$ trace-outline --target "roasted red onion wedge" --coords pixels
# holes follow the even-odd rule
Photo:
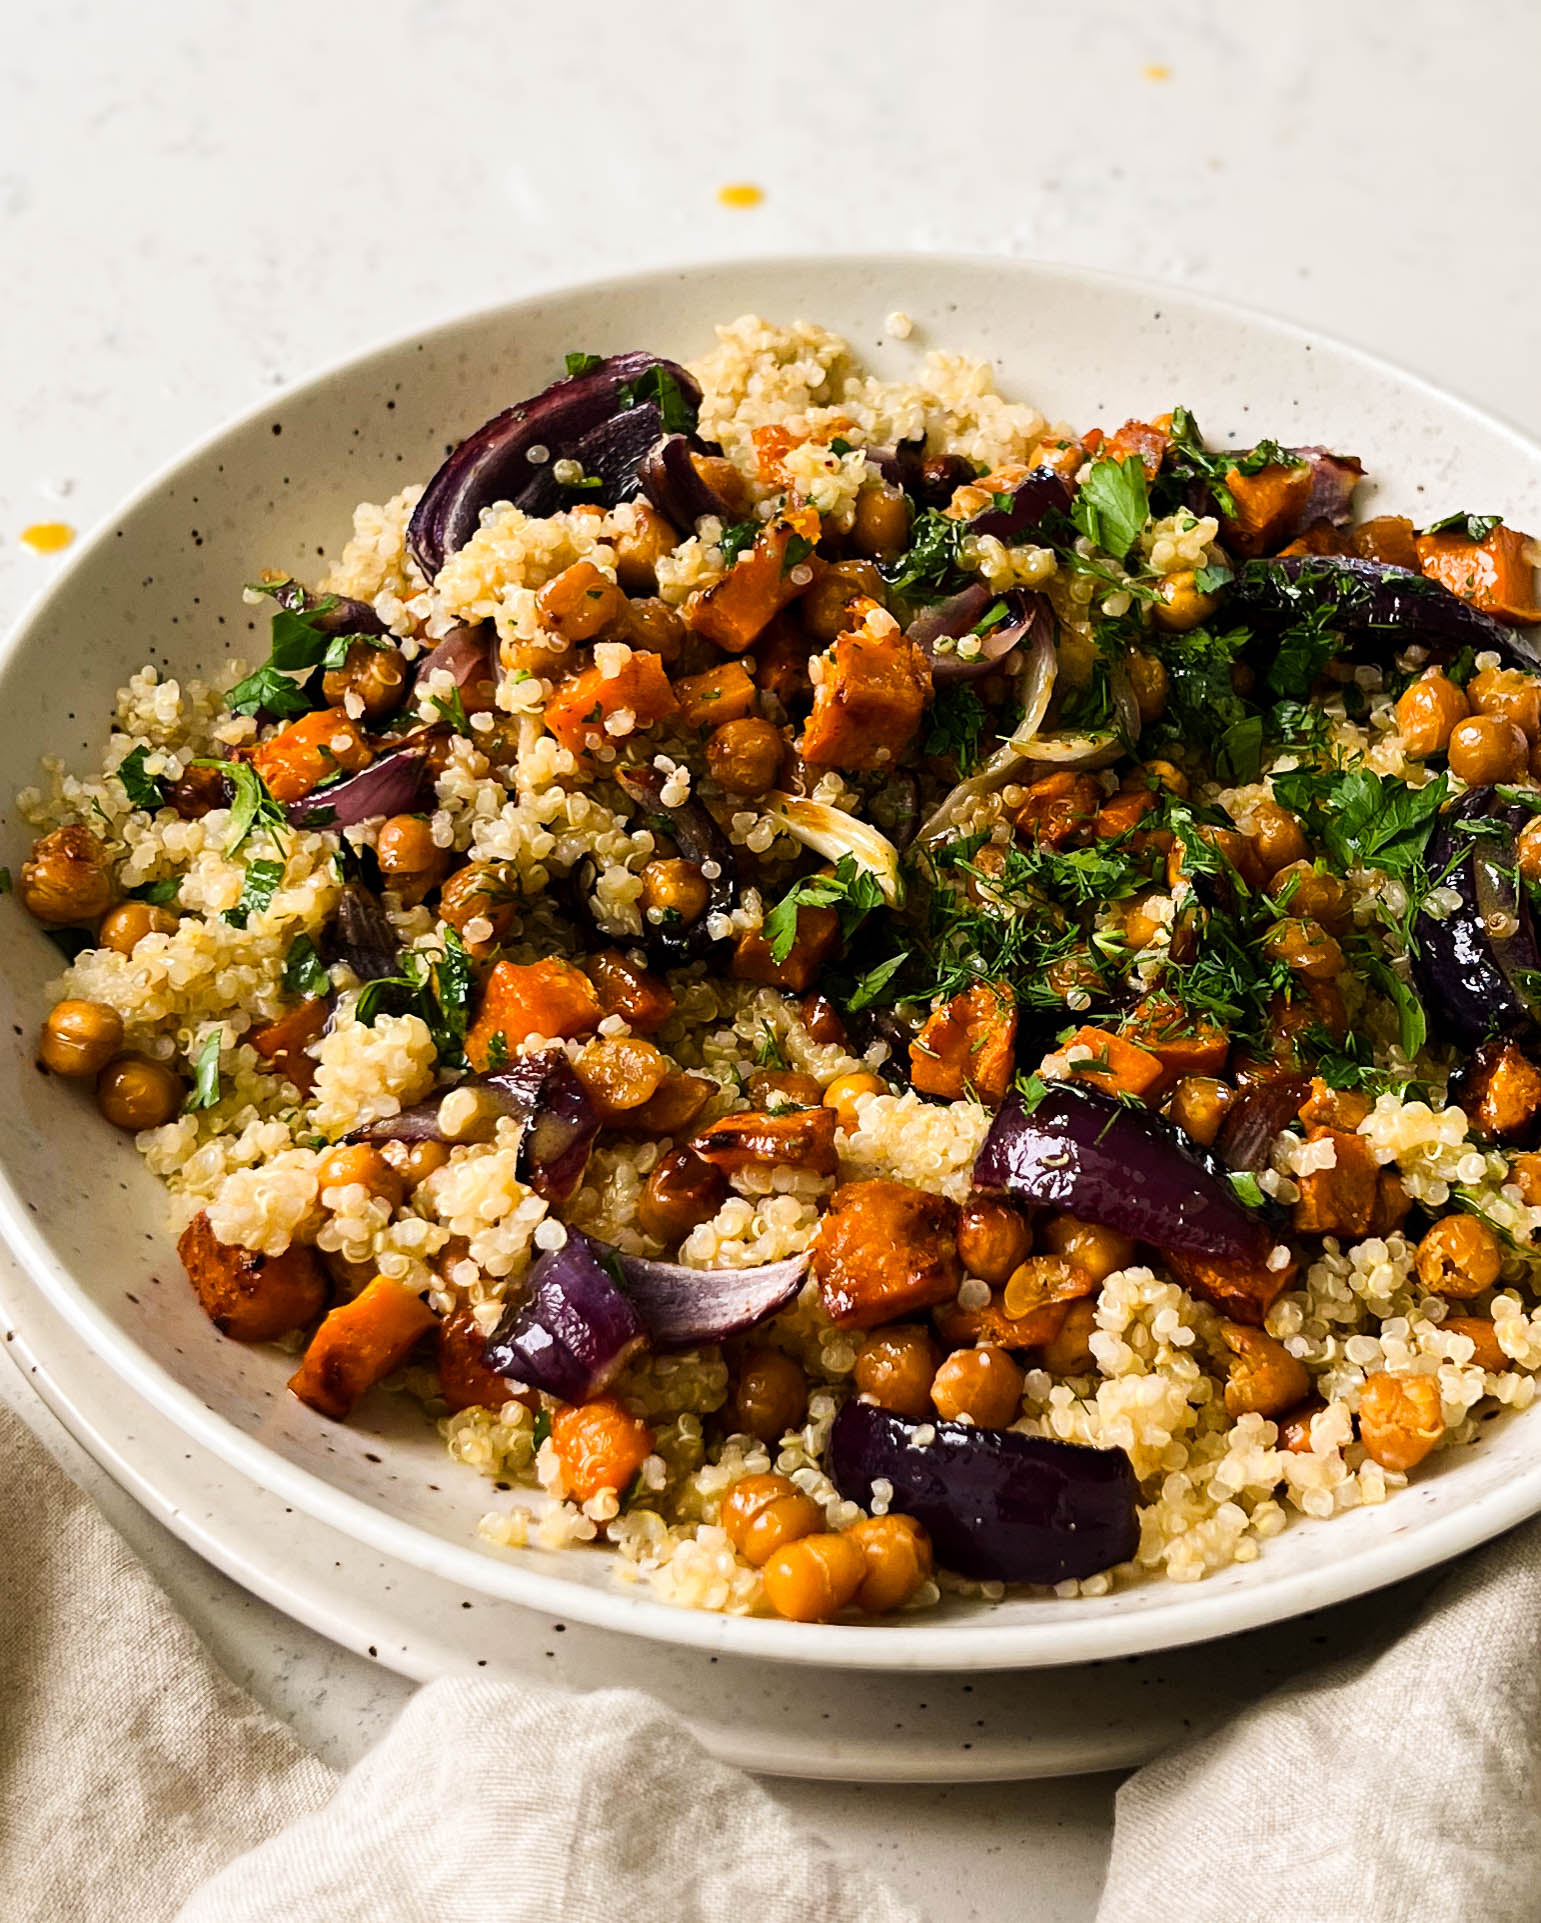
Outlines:
[[[427,749],[420,743],[411,743],[383,754],[366,767],[285,804],[286,817],[294,827],[348,827],[376,818],[414,812],[424,790],[427,774]]]
[[[1129,1458],[1122,1450],[1084,1447],[1044,1438],[938,1420],[919,1424],[852,1397],[842,1405],[832,1426],[827,1455],[827,1472],[845,1498],[870,1507],[876,1482],[890,1485],[889,1512],[910,1515],[929,1532],[940,1565],[971,1579],[1048,1584],[1094,1574],[1132,1558],[1139,1541],[1138,1486]]]
[[[1099,1091],[1055,1084],[1030,1111],[1018,1096],[1009,1097],[998,1113],[972,1170],[975,1186],[1055,1208],[1162,1248],[1239,1263],[1258,1262],[1272,1243],[1263,1221],[1241,1205],[1222,1167],[1170,1123],[1150,1111],[1127,1106]]]
[[[1471,787],[1437,818],[1425,855],[1428,872],[1460,896],[1460,904],[1440,920],[1422,909],[1414,927],[1413,972],[1418,991],[1432,1019],[1430,1031],[1470,1049],[1494,1033],[1533,1033],[1541,1024],[1541,999],[1537,995],[1541,966],[1526,890],[1518,882],[1516,838],[1533,813],[1521,803],[1506,803],[1493,787]]]
[[[540,1256],[530,1271],[526,1297],[508,1308],[486,1347],[486,1363],[496,1373],[569,1403],[584,1402],[602,1393],[649,1338],[636,1306],[603,1264],[592,1243],[572,1231],[563,1247]]]
[[[745,1268],[702,1269],[633,1255],[614,1250],[630,1295],[640,1311],[657,1349],[682,1350],[720,1341],[749,1329],[787,1306],[801,1287],[810,1260],[806,1252],[774,1263]]]
[[[997,668],[1019,645],[1045,636],[1052,648],[1055,631],[1054,611],[1044,595],[1017,589],[998,596],[982,584],[975,584],[916,617],[906,630],[907,637],[925,649],[937,684],[977,679]],[[999,602],[1004,608],[1002,616],[977,638],[978,652],[961,654],[958,644],[974,635],[979,623]]]
[[[713,515],[728,524],[737,518],[731,506],[705,482],[692,459],[692,437],[676,433],[659,439],[640,462],[637,471],[642,491],[651,503],[681,534],[688,534],[699,519]]]
[[[992,535],[1006,542],[1017,542],[1037,532],[1050,513],[1068,514],[1073,500],[1071,488],[1064,478],[1051,467],[1041,465],[1004,493],[1011,497],[971,518],[969,530],[978,535]]]

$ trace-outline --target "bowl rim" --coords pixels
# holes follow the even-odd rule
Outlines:
[[[398,1519],[297,1465],[208,1406],[109,1318],[50,1249],[0,1163],[0,1229],[51,1302],[138,1395],[237,1470],[317,1518],[389,1556],[542,1612],[639,1637],[714,1652],[841,1668],[928,1671],[1053,1666],[1125,1656],[1227,1636],[1372,1591],[1454,1557],[1541,1511],[1541,1461],[1448,1514],[1410,1519],[1408,1527],[1346,1556],[1249,1588],[1206,1591],[1205,1585],[1169,1585],[1170,1596],[1127,1614],[1078,1617],[1046,1600],[1042,1619],[994,1626],[988,1619],[893,1626],[794,1623],[675,1607],[623,1587],[589,1584],[537,1565],[538,1550],[507,1560]],[[90,529],[64,566],[28,600],[0,644],[0,669],[12,661],[74,575],[114,539],[115,527],[232,435],[266,419],[276,407],[315,400],[334,380],[355,375],[371,361],[472,328],[516,321],[553,298],[599,297],[738,272],[790,276],[833,269],[913,274],[925,268],[990,273],[1165,301],[1309,348],[1319,347],[1460,412],[1541,467],[1541,446],[1515,425],[1463,396],[1360,345],[1237,301],[1151,278],[1029,257],[921,250],[856,253],[831,251],[668,263],[576,283],[554,282],[516,300],[490,303],[422,327],[391,333],[236,412],[160,465]]]

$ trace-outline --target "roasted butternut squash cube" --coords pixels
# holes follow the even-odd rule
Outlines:
[[[1465,600],[1508,623],[1529,625],[1541,621],[1541,608],[1536,601],[1535,570],[1526,553],[1530,537],[1500,524],[1481,541],[1471,541],[1455,530],[1418,535],[1416,545],[1418,563],[1425,576],[1438,581]]]
[[[1069,1077],[1115,1095],[1125,1093],[1142,1100],[1163,1085],[1165,1071],[1162,1061],[1148,1050],[1114,1032],[1094,1026],[1082,1026],[1056,1053],[1067,1062]]]
[[[923,650],[897,629],[878,639],[863,630],[840,635],[822,659],[822,673],[815,683],[812,710],[798,746],[809,764],[852,770],[873,770],[893,764],[914,737],[931,694],[931,670]]]
[[[753,544],[716,584],[693,597],[686,609],[686,623],[726,652],[739,655],[748,649],[777,613],[803,592],[813,577],[796,578],[819,538],[821,525],[816,509],[790,506],[763,528]]]
[[[978,983],[933,1011],[910,1046],[911,1082],[919,1092],[953,1101],[971,1095],[986,1105],[996,1106],[1005,1098],[1014,1072],[1017,1019],[1013,991],[1006,983]]]
[[[295,1242],[277,1257],[220,1242],[213,1231],[206,1211],[198,1213],[179,1237],[178,1252],[204,1311],[220,1332],[242,1342],[271,1341],[300,1329],[320,1315],[328,1295],[326,1279],[311,1248]]]
[[[841,1327],[867,1328],[935,1307],[955,1297],[962,1275],[956,1244],[958,1208],[950,1199],[886,1179],[843,1183],[835,1192],[813,1242],[812,1267],[826,1312]]]
[[[1222,539],[1230,551],[1247,558],[1273,553],[1289,538],[1306,513],[1314,485],[1313,468],[1303,461],[1289,465],[1271,464],[1248,476],[1232,465],[1222,479],[1234,502],[1234,511],[1221,517]]]
[[[298,1370],[289,1380],[290,1391],[318,1412],[338,1421],[345,1419],[366,1391],[403,1364],[420,1338],[438,1322],[434,1313],[408,1285],[382,1275],[374,1278],[356,1298],[331,1311],[315,1333]]]
[[[570,962],[554,958],[528,964],[498,961],[488,977],[475,1020],[466,1038],[466,1055],[474,1069],[485,1070],[533,1036],[566,1040],[595,1032],[604,1013],[591,980]],[[501,1037],[501,1050],[493,1038]]]
[[[1320,1126],[1307,1131],[1307,1145],[1332,1142],[1335,1158],[1332,1166],[1300,1174],[1297,1179],[1300,1195],[1292,1213],[1296,1231],[1358,1239],[1367,1234],[1376,1212],[1379,1190],[1379,1168],[1368,1140],[1359,1134]]]
[[[304,716],[250,750],[249,760],[275,799],[283,804],[301,799],[322,782],[366,766],[375,756],[359,725],[341,708],[329,708]]]
[[[808,990],[826,960],[834,953],[840,941],[839,916],[832,908],[805,905],[798,907],[796,933],[792,947],[780,962],[775,958],[771,946],[757,929],[738,936],[729,972],[734,979],[786,989],[799,996]]]
[[[608,745],[675,715],[679,708],[659,655],[633,649],[610,674],[596,664],[561,683],[552,694],[544,712],[548,730],[576,757]]]
[[[1269,1268],[1266,1255],[1253,1262],[1241,1263],[1183,1254],[1170,1250],[1163,1253],[1164,1263],[1178,1283],[1190,1293],[1212,1302],[1233,1320],[1253,1326],[1261,1326],[1270,1306],[1292,1282],[1299,1266],[1294,1254],[1278,1269]]]

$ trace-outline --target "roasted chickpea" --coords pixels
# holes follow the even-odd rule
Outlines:
[[[1130,899],[1127,905],[1123,931],[1124,940],[1130,951],[1136,952],[1145,948],[1158,938],[1172,923],[1172,898],[1161,890],[1148,890]]]
[[[1333,980],[1342,973],[1344,965],[1343,952],[1337,941],[1317,924],[1293,916],[1275,923],[1263,935],[1262,948],[1271,958],[1283,961],[1292,972],[1313,980]]]
[[[823,1092],[822,1099],[824,1105],[835,1110],[838,1118],[838,1127],[844,1132],[854,1131],[860,1123],[859,1104],[865,1098],[887,1092],[886,1085],[877,1075],[864,1071],[856,1071],[836,1077]]]
[[[112,904],[114,890],[111,864],[105,847],[91,830],[78,823],[55,829],[38,840],[23,863],[17,883],[17,900],[35,919],[47,925],[65,926],[95,922]]]
[[[808,1387],[804,1370],[790,1355],[773,1348],[755,1348],[746,1352],[738,1374],[734,1406],[736,1428],[769,1445],[779,1442],[782,1436],[802,1423],[807,1411]]]
[[[1273,874],[1268,885],[1271,899],[1292,915],[1319,924],[1335,935],[1345,932],[1351,920],[1351,905],[1345,885],[1336,876],[1320,871],[1309,861],[1303,860],[1284,866]]]
[[[399,815],[387,819],[380,828],[376,844],[376,855],[387,884],[398,894],[405,905],[414,906],[443,879],[455,858],[453,849],[439,847],[434,841],[428,819],[415,815]]]
[[[1451,772],[1470,786],[1516,781],[1528,768],[1529,744],[1522,730],[1513,722],[1503,717],[1478,715],[1459,723],[1451,733],[1448,749],[1448,764]]]
[[[116,1010],[105,1004],[88,1000],[70,999],[56,1003],[43,1024],[39,1045],[39,1058],[50,1071],[63,1077],[96,1076],[121,1049],[124,1023]]]
[[[1441,1327],[1446,1333],[1463,1336],[1472,1343],[1471,1363],[1490,1373],[1503,1372],[1512,1366],[1511,1360],[1500,1345],[1494,1323],[1489,1317],[1445,1317]]]
[[[963,1207],[959,1219],[957,1241],[959,1257],[967,1273],[995,1286],[1001,1286],[1032,1250],[1032,1231],[1024,1215],[1011,1204],[984,1196],[975,1196]]]
[[[1020,1412],[1025,1374],[1005,1350],[990,1344],[978,1348],[957,1350],[940,1365],[931,1384],[931,1400],[939,1416],[948,1420],[968,1419],[977,1427],[997,1428],[1007,1426]]]
[[[641,871],[642,890],[641,905],[644,912],[657,911],[655,920],[670,918],[686,924],[695,922],[706,910],[710,897],[710,888],[698,865],[681,857],[649,861]]]
[[[229,794],[228,778],[218,769],[189,765],[177,780],[169,784],[167,791],[168,802],[181,819],[199,819],[217,807],[225,805]]]
[[[386,1158],[381,1148],[370,1144],[337,1145],[325,1153],[315,1167],[319,1193],[360,1185],[372,1196],[385,1200],[392,1210],[398,1208],[404,1198],[406,1184],[402,1175]]]
[[[622,517],[629,523],[612,537],[617,581],[626,594],[653,595],[657,589],[656,563],[679,544],[680,534],[661,513],[644,500],[639,499],[629,503],[629,511]]]
[[[745,1091],[755,1107],[771,1112],[790,1107],[802,1108],[817,1107],[823,1103],[823,1089],[814,1077],[795,1071],[767,1069],[755,1071],[745,1081]]]
[[[388,1141],[380,1145],[380,1151],[387,1162],[399,1175],[408,1190],[414,1189],[423,1181],[448,1164],[451,1154],[450,1145],[434,1141]]]
[[[752,716],[727,722],[713,731],[704,747],[709,772],[729,794],[737,796],[762,795],[775,786],[785,746],[781,731],[769,720]]]
[[[180,924],[176,913],[161,905],[138,901],[127,901],[110,910],[104,918],[98,932],[99,945],[129,957],[147,935],[154,933],[167,934],[174,933]]]
[[[1223,1081],[1209,1076],[1189,1076],[1181,1079],[1174,1088],[1169,1107],[1169,1119],[1203,1147],[1213,1147],[1226,1114],[1234,1098],[1234,1091]]]
[[[1523,1200],[1530,1206],[1541,1204],[1541,1153],[1520,1154],[1511,1165],[1510,1181],[1519,1188]]]
[[[1312,1396],[1276,1417],[1278,1432],[1277,1447],[1290,1453],[1305,1454],[1312,1452],[1311,1425],[1316,1415],[1322,1412],[1326,1406],[1319,1397]]]
[[[517,904],[516,892],[505,869],[497,863],[475,861],[466,863],[443,882],[439,904],[439,916],[458,933],[472,956],[479,959],[491,954],[512,924]]]
[[[805,1029],[812,1040],[822,1045],[841,1045],[846,1039],[845,1024],[834,1004],[826,997],[815,992],[804,996],[800,1004],[799,1013]]]
[[[328,705],[346,708],[348,696],[355,696],[362,704],[362,718],[375,721],[399,709],[405,700],[408,683],[406,660],[399,648],[360,637],[351,642],[341,665],[323,673],[322,690]]]
[[[1271,877],[1281,869],[1309,859],[1309,845],[1297,818],[1272,800],[1263,800],[1256,806],[1251,834],[1258,857],[1266,874]]]
[[[1129,1266],[1134,1256],[1135,1244],[1133,1239],[1104,1226],[1085,1222],[1066,1213],[1049,1218],[1040,1229],[1039,1238],[1045,1250],[1059,1256],[1083,1271],[1099,1284],[1112,1274]]]
[[[1445,1431],[1438,1380],[1428,1375],[1404,1375],[1385,1371],[1369,1376],[1361,1391],[1358,1421],[1360,1439],[1370,1457],[1386,1469],[1406,1473],[1423,1460],[1437,1444]]]
[[[623,1037],[600,1037],[586,1043],[575,1060],[574,1069],[603,1125],[614,1126],[623,1123],[626,1115],[650,1099],[662,1084],[670,1069],[666,1058],[653,1043],[639,1036]]]
[[[1278,1341],[1261,1329],[1222,1320],[1219,1325],[1219,1335],[1234,1359],[1229,1366],[1224,1395],[1226,1409],[1234,1418],[1252,1412],[1269,1418],[1278,1415],[1300,1402],[1310,1391],[1310,1377],[1303,1364]]]
[[[664,1156],[653,1168],[637,1205],[637,1220],[646,1233],[667,1244],[677,1243],[694,1227],[714,1215],[728,1195],[728,1180],[724,1173],[690,1149],[679,1148]]]
[[[1076,1376],[1095,1373],[1096,1361],[1089,1341],[1098,1328],[1096,1297],[1084,1297],[1071,1303],[1057,1334],[1038,1351],[1042,1368],[1057,1376]]]
[[[657,653],[667,668],[673,668],[680,660],[688,632],[682,616],[670,605],[654,596],[630,600],[625,607],[632,644],[645,652]]]
[[[1523,879],[1531,883],[1541,882],[1541,816],[1532,816],[1519,833],[1516,843],[1518,869]]]
[[[536,597],[537,610],[543,623],[569,643],[583,643],[594,639],[621,616],[626,603],[620,589],[589,561],[579,561],[546,583]]]
[[[909,505],[903,490],[885,481],[879,481],[877,485],[864,487],[857,496],[849,542],[857,553],[879,561],[890,559],[902,551],[908,542],[910,523]]]
[[[940,1351],[927,1330],[919,1325],[894,1324],[868,1336],[856,1358],[854,1377],[858,1393],[883,1409],[913,1420],[922,1420],[933,1413],[930,1397],[931,1385],[941,1361]]]
[[[1541,681],[1517,668],[1482,669],[1472,677],[1467,689],[1467,695],[1473,710],[1478,714],[1504,719],[1516,724],[1531,745],[1541,739]]]
[[[136,1053],[126,1053],[109,1062],[99,1073],[96,1084],[97,1104],[108,1122],[129,1132],[159,1127],[172,1120],[181,1108],[186,1088],[181,1078],[167,1065]]]
[[[807,633],[823,643],[831,642],[850,625],[851,610],[858,601],[869,600],[886,606],[884,583],[872,562],[856,560],[823,566],[816,572],[814,582],[798,602],[799,615]]]
[[[775,1473],[744,1477],[734,1484],[723,1501],[720,1522],[732,1545],[745,1560],[758,1567],[787,1545],[820,1530],[824,1517],[819,1505],[786,1477]]]
[[[1161,789],[1180,799],[1188,799],[1191,791],[1191,784],[1186,774],[1170,760],[1157,758],[1140,763],[1131,768],[1120,784],[1121,791],[1155,796]]]
[[[1066,1000],[1079,990],[1096,994],[1103,990],[1102,976],[1085,951],[1074,951],[1049,963],[1044,971],[1044,982],[1056,996]]]
[[[907,1514],[891,1513],[861,1520],[844,1533],[859,1545],[866,1560],[866,1576],[856,1594],[856,1605],[868,1614],[887,1614],[903,1606],[932,1574],[934,1563],[931,1541],[923,1527]]]
[[[1133,650],[1126,658],[1126,668],[1142,724],[1149,725],[1160,719],[1166,710],[1169,694],[1169,678],[1166,668],[1157,656]]]
[[[1395,714],[1406,752],[1411,758],[1422,759],[1445,752],[1449,747],[1453,729],[1472,712],[1466,694],[1438,668],[1430,668],[1405,690],[1396,703]]]
[[[1156,585],[1157,600],[1150,605],[1152,618],[1158,628],[1175,633],[1188,632],[1210,618],[1218,605],[1217,597],[1198,588],[1194,570],[1183,570],[1163,576]]]
[[[1470,1215],[1452,1214],[1435,1223],[1418,1244],[1415,1267],[1425,1288],[1455,1300],[1477,1296],[1497,1282],[1501,1266],[1501,1250],[1497,1238],[1485,1223]]]
[[[831,1618],[851,1603],[867,1576],[867,1559],[860,1545],[847,1534],[809,1535],[777,1551],[763,1566],[763,1585],[766,1598],[779,1615],[794,1621],[822,1621]]]

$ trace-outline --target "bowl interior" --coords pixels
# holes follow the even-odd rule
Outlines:
[[[641,344],[686,359],[707,346],[713,323],[748,311],[816,319],[844,333],[878,372],[902,374],[931,344],[991,358],[1004,389],[1081,426],[1189,405],[1214,443],[1323,442],[1358,453],[1376,479],[1376,507],[1425,519],[1459,508],[1503,511],[1524,526],[1541,523],[1541,451],[1474,410],[1360,354],[1190,295],[1034,264],[896,257],[747,264],[661,273],[523,302],[372,353],[276,401],[213,439],[152,483],[92,540],[11,639],[0,673],[0,859],[15,869],[30,839],[12,804],[43,753],[95,767],[120,683],[147,660],[169,676],[205,672],[231,653],[265,654],[266,616],[243,605],[240,585],[268,566],[312,578],[348,535],[352,507],[429,476],[449,443],[551,377],[569,349],[606,353]],[[160,1187],[74,1089],[37,1072],[32,1051],[44,985],[61,965],[57,952],[11,899],[0,901],[7,960],[0,986],[0,1211],[8,1237],[82,1337],[191,1436],[288,1499],[383,1550],[514,1601],[667,1640],[809,1662],[926,1668],[1056,1663],[1155,1648],[1228,1632],[1368,1589],[1456,1552],[1541,1507],[1540,1411],[1494,1421],[1481,1447],[1453,1454],[1387,1505],[1289,1529],[1254,1564],[1234,1566],[1193,1589],[1153,1582],[1099,1599],[961,1604],[879,1627],[810,1628],[669,1610],[614,1582],[608,1556],[483,1549],[475,1520],[500,1499],[480,1477],[451,1461],[414,1407],[377,1393],[346,1427],[327,1423],[285,1394],[286,1358],[220,1338],[198,1309],[164,1228]],[[916,322],[908,342],[887,338],[883,318],[900,308]]]

